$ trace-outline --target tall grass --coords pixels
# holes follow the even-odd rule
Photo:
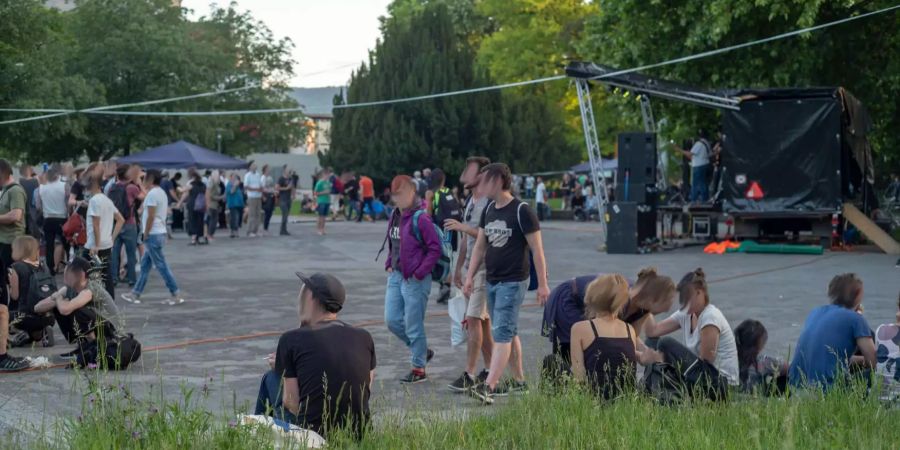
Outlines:
[[[615,401],[603,402],[577,388],[535,391],[527,395],[499,400],[494,406],[478,408],[471,415],[436,403],[438,398],[427,399],[403,413],[377,415],[373,429],[359,442],[340,434],[331,437],[330,448],[404,449],[409,448],[540,448],[579,449],[586,448],[689,449],[752,448],[839,448],[896,449],[900,443],[900,409],[885,406],[859,386],[840,387],[826,394],[816,391],[799,392],[791,397],[733,397],[725,403],[687,402],[665,407],[645,396],[632,394]],[[222,413],[212,413],[202,405],[207,391],[182,389],[177,399],[166,399],[157,388],[139,400],[123,385],[100,384],[93,378],[85,392],[81,415],[63,418],[46,429],[3,437],[0,442],[2,448],[69,449],[260,449],[276,447],[279,442],[269,431],[236,424],[236,413],[247,411],[246,405],[223,405]]]

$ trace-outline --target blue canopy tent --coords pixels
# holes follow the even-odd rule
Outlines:
[[[570,167],[569,171],[576,173],[590,173],[591,169],[590,162],[584,162]],[[604,172],[613,171],[613,172],[617,169],[618,165],[618,159],[602,159],[602,165]],[[610,176],[609,174],[605,174],[606,177]]]
[[[184,169],[188,168],[207,169],[244,169],[248,167],[249,163],[190,143],[182,140],[173,143],[149,149],[143,152],[117,159],[119,163],[136,164],[149,169]]]

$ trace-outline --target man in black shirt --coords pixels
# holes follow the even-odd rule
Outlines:
[[[369,420],[369,400],[376,362],[373,340],[368,332],[339,321],[337,316],[345,301],[345,290],[338,279],[330,275],[317,273],[308,277],[298,273],[302,283],[299,296],[301,327],[282,334],[275,353],[269,356],[269,363],[272,368],[263,378],[256,407],[256,414],[266,414],[316,432],[325,437],[336,429],[347,427],[358,439],[362,436]]]
[[[343,191],[344,198],[349,206],[349,210],[345,212],[345,219],[350,222],[353,218],[353,213],[357,212],[357,218],[360,218],[362,214],[360,206],[359,191],[359,184],[354,172],[346,172],[344,176],[347,181],[344,182]]]
[[[285,164],[282,168],[282,173],[277,182],[276,189],[279,205],[282,215],[280,233],[281,237],[291,235],[287,230],[288,219],[292,205],[295,188],[291,179],[292,174]]]
[[[533,254],[534,265],[537,276],[537,300],[540,305],[545,304],[549,294],[546,268],[538,219],[531,207],[513,196],[510,191],[512,177],[508,167],[501,163],[492,163],[483,168],[480,188],[490,202],[482,214],[478,232],[464,288],[465,295],[471,295],[477,270],[483,260],[485,264],[488,298],[488,308],[493,327],[494,342],[488,379],[484,383],[474,387],[469,393],[487,404],[493,403],[493,395],[503,395],[527,390],[523,372],[521,342],[517,334],[517,326],[519,311],[529,284],[530,270],[529,253]],[[507,363],[511,365],[514,379],[501,386],[499,382]]]

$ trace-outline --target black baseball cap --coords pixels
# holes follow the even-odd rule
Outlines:
[[[314,298],[319,301],[328,312],[336,313],[341,310],[346,298],[345,290],[341,282],[335,277],[329,274],[317,273],[308,276],[300,272],[296,272],[297,276],[305,286],[311,291]]]

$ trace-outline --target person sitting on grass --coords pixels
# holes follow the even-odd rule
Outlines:
[[[876,372],[882,380],[882,386],[881,399],[890,402],[900,402],[900,299],[898,299],[898,310],[895,317],[895,323],[883,324],[878,327],[875,334],[876,338],[876,355],[877,361]]]
[[[100,334],[113,337],[117,333],[124,333],[123,325],[117,308],[111,296],[105,289],[96,271],[101,269],[94,269],[86,259],[77,256],[68,265],[64,273],[65,286],[37,304],[34,309],[37,314],[52,312],[63,335],[69,343],[76,344],[76,349],[59,356],[64,359],[75,359],[85,345],[96,340]]]
[[[761,322],[751,319],[743,321],[734,331],[738,355],[740,387],[745,392],[751,393],[763,388],[765,393],[772,392],[784,393],[787,380],[787,365],[781,359],[761,354],[766,344],[768,336],[767,330]]]
[[[267,358],[271,368],[262,379],[255,414],[268,414],[279,420],[312,430],[327,438],[330,433],[345,427],[358,439],[362,437],[370,418],[369,402],[371,386],[375,375],[376,359],[373,339],[367,331],[338,320],[338,314],[343,308],[346,296],[344,287],[338,279],[328,274],[316,273],[308,277],[298,273],[301,283],[299,298],[299,311],[300,327],[283,334],[279,340],[276,352]]]
[[[618,396],[623,392],[636,386],[636,363],[648,364],[652,362],[651,356],[636,350],[639,343],[639,336],[632,326],[620,318],[622,310],[628,300],[628,284],[624,277],[618,274],[599,276],[588,285],[584,297],[587,320],[575,323],[571,328],[571,353],[572,371],[576,380],[588,383],[593,391],[605,399],[610,399]]]
[[[807,317],[802,331],[795,348],[795,353],[790,366],[789,379],[792,386],[817,385],[826,390],[840,380],[846,380],[851,368],[873,369],[876,365],[876,351],[870,327],[861,313],[864,289],[862,280],[855,273],[845,273],[834,277],[829,283],[827,292],[832,304],[821,306],[813,309]]]
[[[710,303],[705,273],[699,268],[683,276],[677,287],[679,292],[681,308],[670,316],[659,323],[649,323],[643,328],[649,338],[664,336],[681,329],[684,344],[670,337],[664,337],[655,342],[655,348],[662,353],[657,355],[658,360],[671,364],[682,372],[700,359],[714,366],[730,385],[739,385],[739,370],[738,355],[734,335],[727,320],[720,310]]]
[[[585,319],[585,296],[587,286],[597,278],[594,274],[574,278],[564,282],[554,288],[544,309],[543,321],[544,335],[550,338],[553,354],[559,356],[567,367],[570,363],[570,331],[575,323]],[[670,277],[658,275],[655,268],[650,267],[642,269],[638,274],[636,282],[629,288],[627,301],[620,310],[620,319],[629,324],[640,334],[645,324],[654,322],[653,316],[670,310],[674,299],[675,285]],[[639,350],[643,348],[643,343],[639,341]]]
[[[45,313],[41,314],[36,313],[34,309],[38,302],[48,297],[57,291],[55,280],[47,267],[41,262],[39,244],[35,238],[25,235],[16,238],[12,244],[12,254],[15,261],[9,271],[9,298],[18,304],[17,313],[13,323],[20,332],[11,339],[11,346],[20,348],[33,342],[39,342],[45,347],[54,346],[53,327],[55,320],[52,314]]]

